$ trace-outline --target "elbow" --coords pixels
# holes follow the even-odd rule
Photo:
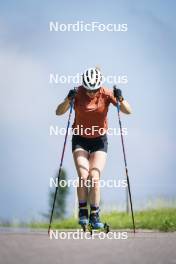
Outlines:
[[[131,113],[133,112],[126,109],[124,110],[125,109],[122,110],[121,108],[121,112],[127,115],[133,114]]]
[[[128,115],[131,114],[132,114],[132,110],[129,104],[125,101],[122,103],[121,102],[120,109],[122,113],[123,111],[123,113]]]
[[[125,114],[129,115],[132,114],[132,110],[130,109],[126,109]]]
[[[57,108],[55,112],[56,115],[59,116],[63,114],[63,113]]]

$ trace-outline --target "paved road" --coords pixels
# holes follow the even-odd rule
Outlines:
[[[176,233],[163,233],[138,231],[135,236],[131,233],[127,232],[128,239],[125,239],[126,233],[120,233],[117,231],[113,233],[114,239],[102,239],[103,233],[101,237],[94,236],[94,239],[88,239],[82,238],[82,234],[78,233],[77,239],[73,239],[73,234],[69,232],[62,233],[62,238],[55,231],[54,233],[56,238],[49,239],[45,232],[39,231],[35,232],[27,231],[0,231],[0,264],[70,264],[99,264],[97,263],[106,264],[120,263],[127,264],[176,264]],[[63,239],[63,238],[69,234],[70,239]]]

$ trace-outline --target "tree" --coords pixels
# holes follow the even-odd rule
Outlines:
[[[60,175],[60,180],[58,183],[58,189],[55,204],[53,215],[53,219],[63,219],[65,215],[66,211],[66,199],[69,192],[67,184],[64,184],[64,188],[63,185],[61,185],[59,184],[61,180],[67,182],[67,175],[65,170],[63,169],[62,168]],[[54,188],[50,188],[49,197],[49,208],[50,208],[48,216],[50,215],[53,204],[55,191],[55,186]],[[58,172],[56,176],[57,178],[59,172]]]

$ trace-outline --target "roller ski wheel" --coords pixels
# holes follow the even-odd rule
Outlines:
[[[92,236],[93,228],[92,226],[89,222],[88,226],[88,230]]]
[[[103,224],[103,227],[99,228],[96,227],[96,229],[90,222],[87,227],[87,228],[91,235],[92,235],[93,231],[94,230],[98,232],[99,230],[101,232],[102,231],[106,233],[107,234],[110,230],[110,226],[106,223]]]
[[[106,223],[104,223],[104,229],[105,233],[108,233],[110,230],[110,226]]]
[[[83,232],[86,232],[87,230],[87,224],[82,224],[81,227]]]

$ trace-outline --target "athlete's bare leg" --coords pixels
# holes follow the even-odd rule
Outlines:
[[[89,178],[91,181],[91,187],[89,195],[89,200],[90,204],[95,206],[99,206],[100,200],[100,189],[99,182],[101,173],[105,165],[106,161],[107,153],[103,151],[97,151],[90,154],[89,163]]]
[[[88,186],[84,183],[87,181],[89,174],[89,157],[90,153],[85,150],[81,148],[78,148],[74,150],[73,154],[74,160],[78,175],[79,179],[79,183],[77,188],[78,200],[81,201],[86,201],[87,203],[88,195],[88,188],[85,186]]]

